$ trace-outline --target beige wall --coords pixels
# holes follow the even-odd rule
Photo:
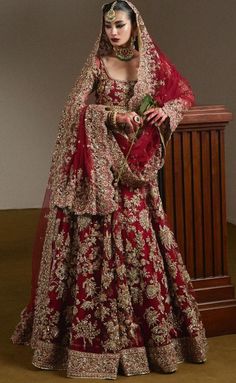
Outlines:
[[[0,209],[40,207],[49,171],[51,154],[56,136],[61,111],[66,97],[98,33],[100,18],[100,8],[104,1],[93,0],[0,0],[0,35],[1,43],[0,98],[1,102],[0,151]],[[141,11],[150,32],[178,69],[191,82],[198,104],[224,104],[236,115],[235,93],[236,89],[235,73],[236,63],[235,45],[236,41],[235,24],[236,0],[228,0],[224,2],[218,0],[137,0],[133,1]],[[236,134],[233,121],[228,127],[226,134],[227,207],[229,221],[236,223],[236,206],[235,202],[236,188]]]

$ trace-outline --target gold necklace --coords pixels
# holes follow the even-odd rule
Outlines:
[[[128,47],[125,47],[113,46],[113,50],[115,54],[115,56],[119,59],[123,61],[127,61],[131,60],[134,56],[134,41],[133,37],[131,37],[130,44]]]

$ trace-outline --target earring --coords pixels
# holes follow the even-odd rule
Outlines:
[[[130,41],[130,45],[134,50],[135,48],[135,39],[133,35],[132,34]]]

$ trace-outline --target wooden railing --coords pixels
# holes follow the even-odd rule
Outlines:
[[[234,294],[234,288],[228,275],[227,262],[226,204],[225,195],[225,166],[224,143],[224,132],[226,124],[232,119],[232,115],[222,104],[212,106],[197,106],[188,111],[168,144],[164,168],[160,174],[160,188],[165,209],[171,226],[175,234],[183,258],[193,282],[197,299],[207,331],[208,336],[231,333],[236,332],[236,300]]]

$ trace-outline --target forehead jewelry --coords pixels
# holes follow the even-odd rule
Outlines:
[[[105,18],[107,22],[112,22],[114,21],[116,17],[116,13],[114,9],[115,6],[117,2],[116,0],[112,5],[111,9],[108,11],[105,17]]]

